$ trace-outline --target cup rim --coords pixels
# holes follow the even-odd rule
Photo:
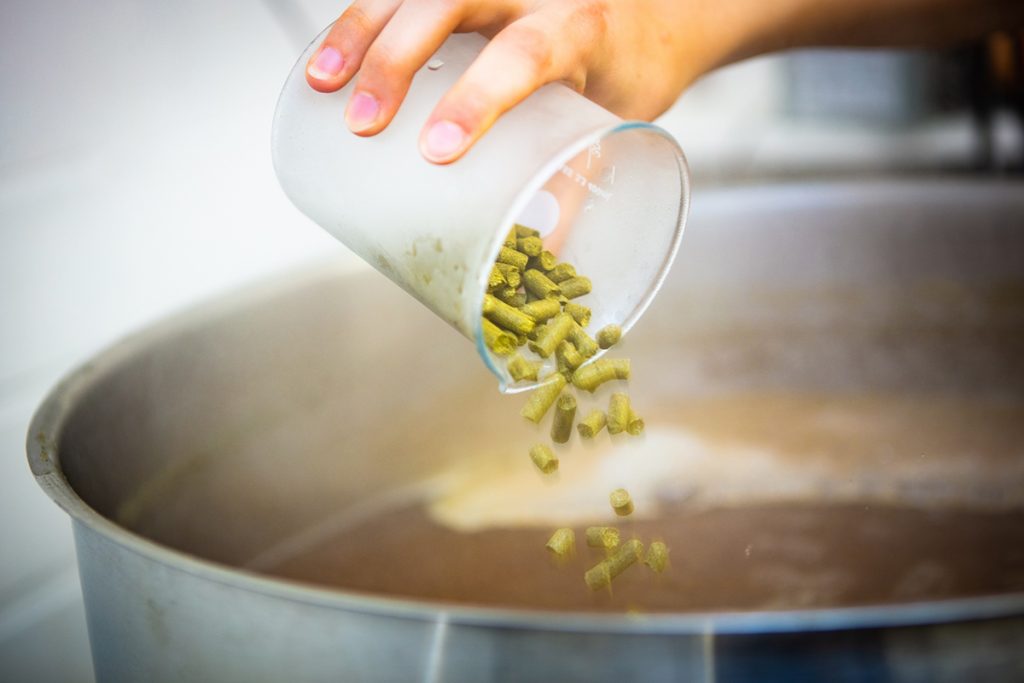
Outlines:
[[[676,258],[685,228],[690,206],[692,180],[685,154],[675,137],[665,129],[653,123],[637,120],[623,120],[596,128],[584,134],[552,156],[533,175],[520,191],[504,213],[487,251],[488,257],[481,265],[477,280],[477,295],[474,300],[476,312],[482,309],[490,266],[497,257],[505,236],[530,200],[563,166],[592,145],[619,133],[641,130],[656,134],[674,152],[680,186],[680,198],[672,241],[665,257],[647,291],[628,317],[620,325],[624,335],[630,330],[648,308],[663,284]],[[541,384],[540,380],[524,384],[507,384],[505,375],[494,363],[494,357],[484,342],[481,318],[477,316],[473,324],[474,339],[478,353],[486,366],[498,379],[500,393],[514,394],[532,390]],[[603,356],[606,350],[602,349],[585,361],[585,366]]]

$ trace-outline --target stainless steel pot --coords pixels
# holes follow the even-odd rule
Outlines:
[[[883,599],[829,601],[831,593],[785,590],[788,602],[728,600],[728,587],[704,604],[700,581],[663,593],[691,607],[625,612],[640,573],[610,598],[572,596],[588,609],[559,607],[571,588],[550,597],[510,597],[521,576],[493,578],[493,601],[420,595],[407,582],[387,591],[332,586],[278,569],[303,546],[329,536],[337,541],[336,557],[372,553],[376,537],[345,532],[413,501],[441,498],[466,461],[529,468],[519,448],[535,438],[517,423],[518,401],[500,397],[470,348],[414,301],[376,274],[344,275],[323,266],[237,294],[128,338],[67,377],[40,406],[27,439],[30,464],[42,488],[72,516],[96,672],[99,681],[439,681],[1024,680],[1024,576],[992,566],[975,567],[976,585],[965,593],[878,593]],[[768,407],[805,395],[824,405],[875,392],[899,392],[906,410],[880,411],[897,435],[909,430],[942,432],[947,425],[912,422],[916,401],[953,397],[985,431],[988,407],[1003,416],[1004,443],[1012,443],[1024,398],[1024,187],[1013,183],[934,180],[785,185],[699,192],[678,264],[649,313],[627,342],[635,367],[634,401],[648,406],[648,452],[659,444],[658,424],[697,422],[703,402],[757,394]],[[1020,446],[935,449],[934,456],[884,451],[866,463],[821,441],[796,439],[796,426],[783,420],[775,431],[794,457],[753,457],[749,448],[709,460],[723,468],[671,470],[651,495],[669,506],[649,524],[682,525],[690,513],[796,503],[824,512],[833,506],[982,511],[993,525],[1024,511],[1024,452]],[[763,547],[742,532],[707,541],[724,549],[722,571],[744,580],[743,558]],[[675,547],[675,576],[688,576],[704,547]],[[1024,533],[1010,527],[1006,566],[1018,566]],[[838,425],[825,411],[818,426],[856,436],[872,425]],[[537,561],[549,529],[523,521],[537,536]],[[743,432],[748,422],[741,410],[727,431]],[[430,554],[409,549],[412,570]],[[989,525],[976,522],[966,535],[984,535]]]

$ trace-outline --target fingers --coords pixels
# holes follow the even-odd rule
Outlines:
[[[560,39],[562,23],[538,13],[514,22],[496,36],[435,108],[420,136],[420,150],[426,159],[435,163],[449,163],[461,157],[498,117],[544,84],[558,80],[583,80],[581,66],[574,43]]]
[[[525,17],[522,13],[539,5],[516,0],[356,0],[334,26],[307,64],[306,77],[311,87],[322,92],[335,92],[360,72],[345,115],[348,128],[360,135],[373,135],[384,129],[395,115],[410,86],[413,77],[453,31],[480,30],[488,34],[504,26],[434,110],[420,136],[421,153],[430,161],[443,164],[456,160],[505,112],[547,82],[562,80],[582,90],[585,78],[586,54],[603,28],[602,20],[593,9],[605,3],[593,1],[544,6]]]
[[[401,5],[401,0],[356,0],[337,20],[320,46],[311,56],[306,67],[306,79],[309,85],[320,92],[334,92],[343,87],[358,70],[366,51]]]
[[[468,10],[471,3],[467,0],[405,0],[370,46],[362,60],[358,79],[346,112],[346,122],[352,131],[361,135],[373,135],[380,131],[392,120],[407,92],[414,75],[440,47],[460,23],[464,12]]]

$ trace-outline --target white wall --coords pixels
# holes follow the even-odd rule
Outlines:
[[[337,3],[203,2],[40,2],[5,0],[0,6],[0,592],[0,680],[71,681],[91,678],[68,519],[36,486],[25,463],[24,438],[32,411],[59,375],[97,349],[136,328],[205,297],[308,259],[332,256],[357,263],[346,251],[293,209],[276,184],[269,156],[269,128],[278,89],[307,37],[329,21]]]

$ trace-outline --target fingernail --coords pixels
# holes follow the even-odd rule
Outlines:
[[[380,110],[379,102],[371,95],[361,92],[357,92],[352,97],[346,112],[346,120],[351,130],[358,132],[370,127],[375,122]]]
[[[311,76],[318,79],[328,79],[337,76],[341,71],[344,64],[344,60],[340,52],[335,48],[326,45],[320,52],[308,69]]]
[[[462,149],[467,139],[466,132],[458,125],[448,120],[442,120],[434,123],[429,129],[425,137],[423,153],[429,159],[433,161],[445,161],[454,155]]]

